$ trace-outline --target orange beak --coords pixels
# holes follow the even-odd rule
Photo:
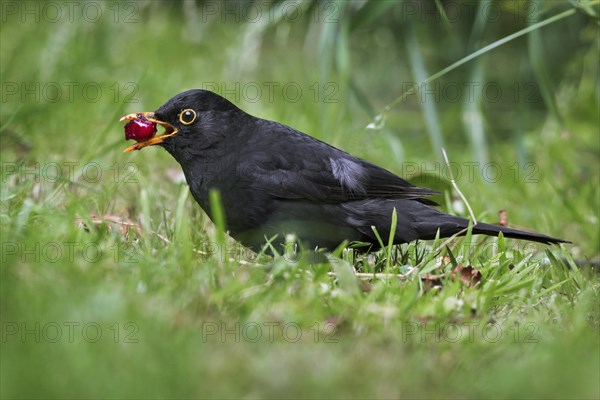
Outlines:
[[[124,116],[119,120],[120,122],[134,120],[143,117],[149,121],[155,123],[164,127],[166,131],[161,135],[152,137],[146,140],[142,141],[130,146],[123,150],[125,152],[130,152],[135,150],[139,150],[145,147],[155,145],[162,143],[166,139],[178,133],[178,129],[166,122],[156,119],[154,112],[140,112],[136,113],[132,113]]]

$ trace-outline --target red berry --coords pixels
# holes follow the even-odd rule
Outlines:
[[[142,116],[140,116],[136,119],[132,120],[125,125],[125,140],[133,139],[138,142],[143,141],[149,139],[154,136],[157,131],[156,124],[148,120]]]

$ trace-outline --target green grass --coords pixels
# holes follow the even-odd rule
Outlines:
[[[0,67],[3,95],[0,112],[2,182],[0,200],[1,266],[0,313],[2,325],[0,387],[1,398],[580,398],[600,397],[600,281],[590,261],[598,263],[600,251],[599,217],[598,54],[597,2],[577,2],[577,12],[566,2],[534,2],[535,19],[514,18],[522,3],[503,2],[501,20],[442,17],[439,21],[413,16],[410,24],[402,20],[398,2],[326,3],[344,15],[337,24],[322,21],[330,10],[312,2],[303,4],[303,18],[293,24],[283,19],[251,23],[202,14],[205,2],[183,12],[179,3],[138,3],[135,23],[123,23],[130,3],[100,3],[105,16],[96,22],[55,23],[11,16],[0,27]],[[152,111],[177,92],[201,86],[214,87],[253,115],[281,121],[422,184],[446,192],[437,199],[452,213],[468,215],[451,186],[437,143],[443,143],[453,164],[461,168],[454,176],[479,221],[494,222],[500,209],[507,209],[510,224],[570,240],[574,244],[551,247],[500,238],[471,237],[406,244],[363,257],[342,249],[333,252],[328,263],[312,265],[290,253],[271,258],[253,254],[224,234],[226,221],[215,226],[193,200],[178,176],[179,165],[158,147],[125,154],[120,116],[131,111]],[[385,111],[423,72],[412,69],[424,63],[428,79],[464,57],[529,27],[533,33],[498,45],[431,81],[445,87],[466,82],[495,83],[506,94],[496,103],[479,92],[476,100],[421,102],[423,93],[412,94]],[[475,287],[451,274],[458,264],[478,269],[481,280]],[[267,82],[299,86],[303,93],[295,102],[279,88],[268,98]],[[542,28],[533,25],[562,14],[568,15]],[[256,102],[250,91],[254,84],[264,89]],[[65,91],[69,82],[76,84],[72,97]],[[34,88],[22,98],[21,84]],[[99,85],[103,93],[95,99],[92,90]],[[64,91],[53,97],[54,82]],[[367,128],[380,113],[386,118]],[[120,9],[116,24],[112,9]]]

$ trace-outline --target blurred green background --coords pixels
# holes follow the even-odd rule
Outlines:
[[[1,109],[0,114],[2,280],[1,285],[2,350],[0,392],[3,398],[347,397],[534,397],[599,398],[598,277],[589,264],[598,263],[600,174],[598,1],[355,1],[253,2],[221,1],[73,2],[2,1],[0,36]],[[251,254],[227,239],[228,253],[202,252],[203,243],[213,243],[219,233],[189,196],[175,161],[158,147],[127,154],[120,116],[133,111],[152,111],[179,92],[194,88],[214,90],[251,114],[284,123],[410,179],[413,183],[445,191],[439,200],[447,211],[467,216],[451,187],[440,149],[447,149],[457,183],[480,219],[496,223],[499,209],[507,209],[509,224],[573,241],[561,249],[515,242],[491,255],[461,244],[462,262],[481,269],[486,285],[472,288],[453,280],[427,291],[424,278],[369,282],[369,290],[353,282],[330,278],[328,265],[314,269],[276,259],[274,273],[265,274]],[[423,328],[441,331],[449,324],[502,327],[504,335],[496,342],[481,334],[454,341],[425,334]],[[344,255],[342,266],[367,271],[369,262]],[[396,260],[393,272],[404,272],[409,262]],[[283,325],[302,332],[298,341],[292,339]],[[255,324],[262,328],[260,339],[250,341]],[[411,257],[418,246],[404,246]],[[265,334],[273,322],[274,339]]]

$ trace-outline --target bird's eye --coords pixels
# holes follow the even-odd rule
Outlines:
[[[185,125],[189,125],[194,122],[197,116],[195,111],[192,109],[185,109],[180,113],[179,118],[180,122],[184,124]]]

